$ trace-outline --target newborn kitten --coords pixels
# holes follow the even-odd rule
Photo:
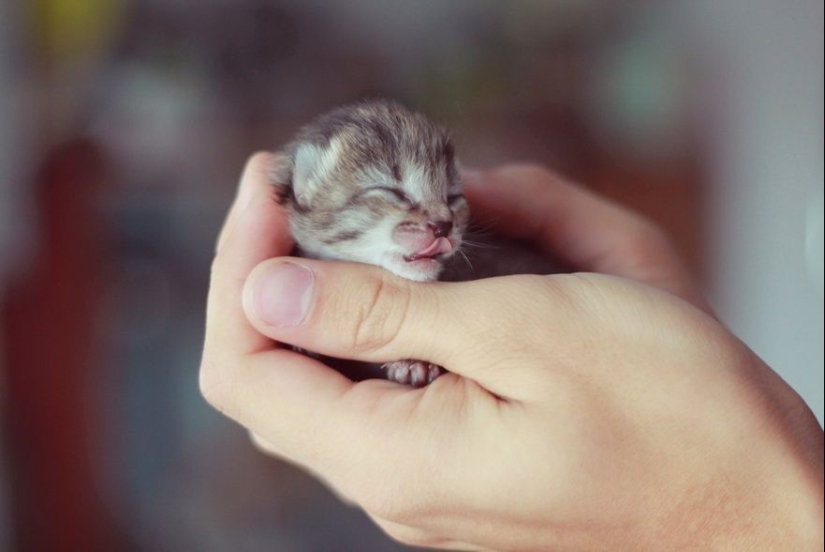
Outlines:
[[[458,251],[469,219],[469,212],[455,165],[453,147],[446,132],[423,116],[392,102],[370,101],[333,110],[300,130],[295,140],[286,149],[284,161],[274,176],[280,202],[289,210],[291,230],[301,256],[312,258],[361,262],[380,266],[404,278],[419,281],[436,281],[444,266],[444,262]],[[423,361],[403,359],[382,365],[387,377],[393,381],[421,386],[434,380],[442,371],[439,367]]]
[[[291,231],[297,246],[296,254],[309,258],[360,262],[380,266],[403,278],[419,281],[437,280],[447,262],[459,251],[469,220],[469,211],[455,163],[453,146],[446,131],[423,116],[396,103],[385,101],[369,101],[333,110],[301,129],[293,142],[287,146],[273,175],[279,202],[289,211]],[[388,379],[401,383],[422,386],[434,380],[443,371],[440,367],[423,361],[402,359],[381,366]],[[338,359],[324,359],[357,380],[364,374],[353,375],[351,368],[356,364]],[[450,280],[472,279],[473,275],[454,268],[449,275]]]

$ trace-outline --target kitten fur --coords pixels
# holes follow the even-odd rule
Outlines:
[[[282,153],[272,175],[279,201],[289,212],[291,232],[296,243],[298,255],[311,258],[360,262],[380,266],[401,277],[416,281],[449,280],[466,280],[508,273],[521,272],[550,273],[555,268],[539,255],[521,246],[499,239],[484,252],[488,258],[464,262],[466,254],[456,255],[464,241],[470,217],[456,163],[453,145],[446,131],[422,115],[394,102],[375,99],[335,109],[302,128]],[[438,366],[416,360],[402,360],[385,364],[382,368],[389,379],[418,386],[428,383],[442,372]],[[323,359],[356,380],[376,373],[356,363],[334,359]],[[505,252],[519,251],[519,256],[501,255]]]
[[[292,234],[303,255],[312,258],[354,261],[378,265],[406,279],[425,281],[437,279],[445,261],[458,250],[469,219],[469,211],[455,164],[453,146],[446,131],[423,116],[397,104],[385,101],[371,101],[336,109],[303,128],[286,150],[284,159],[275,176],[280,202],[289,209]]]

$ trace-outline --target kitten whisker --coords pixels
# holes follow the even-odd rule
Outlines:
[[[469,224],[467,229],[468,233],[483,235],[488,235],[492,233],[492,231],[496,224],[496,222],[492,221],[487,221],[483,224],[475,220],[471,220]]]
[[[462,242],[462,247],[466,245],[467,247],[475,249],[496,249],[499,247],[493,244],[482,242],[476,242],[465,239]]]
[[[286,146],[281,160],[269,170],[276,202],[288,211],[296,255],[309,258],[362,262],[379,266],[399,277],[417,281],[435,281],[441,276],[447,281],[462,281],[497,275],[516,273],[521,265],[511,240],[497,234],[496,229],[508,229],[512,222],[502,217],[488,217],[483,220],[470,220],[469,203],[451,201],[456,172],[453,146],[446,131],[423,116],[392,102],[368,101],[336,109],[318,118],[298,131],[294,141]],[[430,363],[415,360],[401,360],[386,364],[379,373],[399,383],[421,387],[443,371]],[[432,237],[449,237],[454,226],[440,226],[451,213],[456,228],[449,248],[441,240],[423,244],[429,236],[419,230],[433,229]],[[329,365],[361,380],[366,374],[349,371],[351,363],[330,358]],[[426,198],[417,208],[409,198]],[[435,255],[420,255],[411,251]]]
[[[475,269],[469,258],[465,252],[458,248],[457,253],[460,254],[468,266],[471,271],[475,271]]]

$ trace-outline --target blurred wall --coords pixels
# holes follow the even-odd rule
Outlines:
[[[714,306],[732,329],[801,394],[823,423],[823,404],[823,208],[823,2],[802,0],[783,2],[764,0],[704,0],[685,4],[693,46],[711,69],[708,151],[712,168],[708,197],[709,229],[707,242],[710,292]]]
[[[27,245],[32,243],[31,209],[29,203],[31,195],[26,189],[26,179],[30,174],[35,154],[32,150],[33,130],[29,98],[32,74],[29,67],[25,62],[23,35],[19,24],[25,12],[17,2],[1,2],[0,7],[0,290],[9,272],[25,261]]]
[[[359,512],[346,507],[306,474],[254,452],[243,430],[206,406],[196,389],[204,303],[214,239],[245,158],[255,149],[279,147],[307,119],[332,106],[364,96],[388,95],[420,108],[452,128],[463,162],[482,165],[517,160],[542,161],[652,218],[673,235],[693,270],[703,276],[722,317],[802,394],[822,421],[822,4],[803,0],[658,0],[387,2],[380,0],[212,0],[195,3],[163,0],[30,0],[0,4],[0,414],[17,434],[0,436],[0,551],[10,541],[21,550],[41,550],[43,542],[69,542],[100,531],[100,550],[330,550],[399,550]],[[70,285],[50,276],[75,274]],[[74,478],[61,477],[70,465]]]
[[[27,154],[25,124],[25,114],[22,110],[19,53],[19,37],[16,32],[18,20],[15,2],[0,2],[0,297],[2,297],[7,276],[16,266],[23,253],[23,240],[14,234],[25,233],[25,223],[20,215],[23,202],[20,191],[24,162],[20,162]],[[8,464],[7,441],[4,421],[6,388],[4,379],[5,364],[2,320],[0,316],[0,550],[10,550],[10,535],[8,501]]]

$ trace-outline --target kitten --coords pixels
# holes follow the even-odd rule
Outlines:
[[[403,278],[419,281],[435,281],[461,248],[470,217],[456,165],[453,145],[446,131],[423,116],[391,101],[368,101],[332,110],[301,129],[293,142],[287,146],[273,175],[279,201],[289,212],[291,231],[297,246],[297,255],[310,258],[361,262],[380,266]],[[442,373],[441,367],[422,361],[403,359],[381,366],[388,379],[417,387],[431,382]],[[324,359],[354,379],[362,379],[366,374],[353,374],[358,364],[338,359]],[[449,280],[467,280],[478,276],[464,270],[456,263],[451,263]]]

